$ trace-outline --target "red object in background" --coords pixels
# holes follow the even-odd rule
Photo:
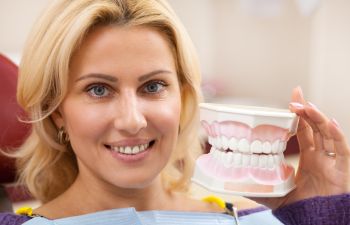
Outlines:
[[[296,135],[295,135],[291,137],[287,143],[287,145],[286,149],[284,153],[284,155],[288,155],[299,154],[299,146],[298,141]]]
[[[23,119],[25,114],[21,108],[17,103],[16,98],[16,92],[18,71],[18,67],[6,57],[0,54],[0,149],[9,152],[14,150],[22,144],[28,134],[30,130],[30,125],[19,121],[19,117]],[[6,157],[0,153],[0,183],[10,183],[15,181],[15,175],[16,171],[15,167],[15,163],[13,159]]]

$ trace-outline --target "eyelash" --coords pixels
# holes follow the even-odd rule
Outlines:
[[[105,92],[106,91],[112,92],[111,88],[107,85],[102,83],[96,83],[98,84],[93,84],[88,86],[86,90],[87,93],[91,96],[95,98],[104,98],[108,97],[113,93],[108,93],[107,96],[100,96],[93,93],[92,93],[95,88],[104,88]]]
[[[170,85],[167,84],[167,83],[161,80],[154,80],[150,81],[144,84],[141,88],[143,91],[144,92],[149,95],[158,95],[162,93],[160,92],[164,91],[164,88]],[[156,84],[158,88],[159,86],[161,86],[159,91],[154,92],[148,92],[144,90],[149,86],[147,85],[153,85]]]
[[[100,98],[106,98],[112,95],[114,91],[109,87],[109,85],[102,83],[95,83],[97,84],[92,84],[87,87],[86,90],[86,91],[91,97],[99,99]],[[161,80],[154,80],[150,81],[141,86],[141,92],[146,94],[147,95],[160,95],[163,90],[164,92],[164,88],[170,85],[167,84],[167,83]],[[108,91],[107,95],[95,95],[97,94],[92,92],[97,89],[94,88],[104,88],[104,92],[107,91]],[[154,92],[147,91],[146,88],[150,86],[148,85],[154,85],[155,83],[160,90],[158,90]],[[158,86],[160,85],[161,87]]]

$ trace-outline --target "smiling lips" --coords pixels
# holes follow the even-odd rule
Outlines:
[[[146,144],[139,145],[133,146],[110,146],[110,149],[116,152],[123,153],[121,154],[134,155],[144,151],[149,147],[150,143],[148,143]]]

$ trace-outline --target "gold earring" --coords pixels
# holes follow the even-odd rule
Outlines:
[[[67,145],[69,142],[69,136],[65,130],[63,126],[59,128],[57,136],[58,142],[59,144],[63,145]]]

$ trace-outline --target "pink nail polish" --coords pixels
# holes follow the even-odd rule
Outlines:
[[[332,117],[331,122],[338,128],[340,128],[340,126],[338,122],[333,118]]]
[[[292,102],[290,103],[289,104],[289,105],[295,108],[299,109],[303,109],[304,107],[305,106],[300,103],[296,102]]]

